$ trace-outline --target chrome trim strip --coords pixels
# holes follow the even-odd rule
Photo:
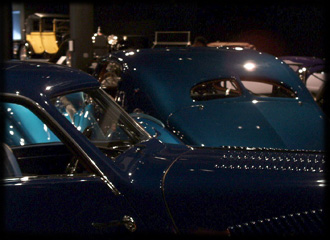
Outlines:
[[[172,167],[178,160],[183,155],[192,150],[189,148],[190,149],[186,151],[181,154],[173,160],[173,161],[165,171],[164,169],[164,174],[161,181],[161,189],[163,197],[163,198],[166,208],[171,220],[174,227],[175,232],[178,233],[179,233],[179,231],[178,227],[177,227],[174,219],[170,209],[166,200],[165,191],[165,179],[169,171]]]

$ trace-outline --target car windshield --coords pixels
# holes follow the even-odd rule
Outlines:
[[[92,141],[97,147],[112,147],[116,145],[134,144],[150,138],[150,135],[139,125],[124,111],[123,111],[102,89],[83,92],[77,92],[59,96],[51,100],[60,113],[62,113],[75,127]]]

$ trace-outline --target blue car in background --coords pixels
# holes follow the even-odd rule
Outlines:
[[[60,238],[65,236],[82,238],[108,236],[142,236],[146,233],[158,236],[202,234],[234,236],[240,235],[265,236],[323,236],[325,232],[324,218],[325,196],[324,153],[320,151],[298,150],[285,150],[225,147],[221,148],[193,147],[177,142],[163,132],[157,130],[157,123],[162,130],[162,124],[152,117],[144,115],[133,116],[140,122],[142,116],[144,127],[153,129],[157,137],[153,137],[114,101],[102,88],[95,78],[81,71],[66,67],[47,63],[11,61],[5,64],[4,75],[4,87],[0,93],[0,110],[4,123],[2,148],[4,169],[0,185],[5,197],[2,202],[4,229],[7,237],[51,237]],[[174,143],[168,143],[157,138],[164,134]]]
[[[316,150],[324,150],[324,127],[326,120],[322,111],[297,75],[282,61],[273,56],[250,49],[232,48],[185,47],[187,48],[166,48],[125,50],[111,53],[107,60],[102,59],[95,71],[101,74],[94,74],[106,89],[110,89],[117,102],[129,112],[140,112],[151,115],[164,123],[169,131],[177,135],[180,140],[186,144],[193,146],[206,146],[210,147],[229,146],[283,149]]]

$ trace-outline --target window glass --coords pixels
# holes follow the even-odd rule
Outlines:
[[[4,119],[4,142],[10,146],[22,146],[26,145],[35,144],[55,142],[59,142],[59,140],[49,128],[32,112],[28,109],[23,106],[17,104],[9,103],[0,103],[0,112]]]
[[[87,93],[82,92],[78,92],[60,96],[52,100],[55,106],[76,128],[90,139],[95,145],[104,147],[108,145],[123,144],[134,144],[150,137],[141,126],[140,126],[134,121],[115,103],[101,90],[94,90]]]
[[[3,146],[5,150],[3,158],[5,168],[4,173],[5,178],[15,177],[56,175],[71,174],[90,174],[92,170],[84,165],[78,156],[77,156],[63,143],[60,140],[38,116],[29,109],[19,104],[1,102],[0,107],[0,111],[1,115],[4,119],[4,144]]]
[[[192,88],[190,92],[191,98],[198,101],[202,101],[216,99],[225,98],[236,97],[241,95],[241,92],[238,84],[235,79],[228,78],[230,79],[218,79],[199,83],[193,87]]]
[[[241,81],[245,88],[251,93],[256,96],[263,97],[277,97],[290,98],[294,98],[297,96],[296,95],[293,89],[281,82],[269,79],[264,78],[252,77],[241,77]]]
[[[37,20],[32,20],[32,32],[39,32],[40,28],[40,24],[39,26],[40,22]]]
[[[51,18],[43,18],[42,21],[42,31],[44,31],[48,32],[53,31],[53,19]]]

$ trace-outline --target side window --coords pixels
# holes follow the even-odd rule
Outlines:
[[[4,154],[5,172],[5,178],[11,177],[57,175],[81,173],[91,173],[82,164],[77,156],[63,143],[60,140],[39,117],[27,108],[19,104],[0,102],[0,111],[1,115],[4,119],[3,137],[4,141],[3,147],[5,150]]]
[[[277,97],[290,98],[294,98],[297,96],[296,95],[293,89],[281,82],[270,79],[263,78],[257,77],[241,77],[241,81],[245,88],[252,94],[256,96],[263,97]]]
[[[235,79],[229,78],[227,79],[219,79],[202,82],[197,84],[193,87],[191,88],[190,95],[192,99],[199,101],[204,101],[208,100],[225,98],[236,97],[241,95],[241,91],[238,84]]]
[[[32,24],[32,30],[31,28],[32,31],[30,32],[39,32],[40,30],[40,21],[38,20],[31,20],[33,21]]]
[[[91,97],[86,93],[79,92],[69,94],[57,97],[56,99],[53,99],[53,103],[58,110],[64,116],[81,132],[91,140],[94,141],[113,141],[111,142],[120,141],[130,141],[130,138],[127,132],[130,131],[125,131],[125,127],[120,121],[120,115],[113,110],[107,107],[102,105],[98,100]]]
[[[33,113],[28,109],[21,105],[10,103],[2,103],[0,106],[0,112],[4,119],[4,123],[3,136],[6,144],[10,146],[22,146],[26,145],[35,144],[55,142],[59,142],[59,140],[49,128]]]
[[[42,19],[42,31],[45,32],[49,32],[53,31],[53,19],[51,18],[46,18]]]

